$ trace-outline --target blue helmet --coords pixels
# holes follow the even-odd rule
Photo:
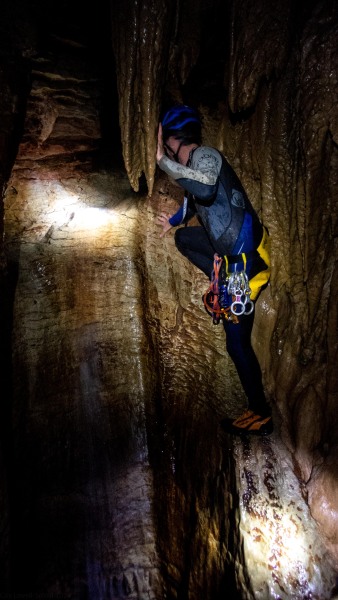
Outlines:
[[[186,105],[176,105],[169,109],[165,114],[161,122],[162,126],[164,140],[168,139],[168,137],[173,136],[178,139],[200,143],[201,133],[201,120],[196,110]]]
[[[164,129],[177,130],[182,130],[187,123],[196,123],[200,124],[200,119],[197,112],[192,108],[185,105],[176,105],[167,111],[162,120],[162,128]]]

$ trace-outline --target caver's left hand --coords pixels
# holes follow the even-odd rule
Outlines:
[[[163,212],[161,213],[160,213],[156,220],[157,224],[162,226],[162,232],[160,235],[161,239],[172,227],[172,226],[169,221],[172,215]]]

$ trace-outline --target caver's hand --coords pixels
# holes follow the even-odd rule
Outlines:
[[[156,159],[158,163],[164,155],[163,136],[162,131],[162,127],[161,123],[159,123],[158,134],[157,148]]]
[[[169,221],[172,215],[163,212],[158,215],[156,222],[158,225],[162,226],[162,232],[160,235],[161,239],[172,227],[172,226]]]

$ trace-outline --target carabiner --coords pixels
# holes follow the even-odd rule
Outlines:
[[[242,315],[245,311],[245,305],[241,299],[242,297],[240,290],[237,290],[238,294],[235,294],[235,299],[232,303],[230,308],[232,313],[237,316]]]
[[[233,297],[233,301],[230,306],[230,310],[233,315],[239,316],[243,314],[248,315],[252,313],[254,309],[254,303],[250,298],[251,290],[248,277],[245,271],[246,261],[245,255],[243,254],[244,270],[240,271],[234,271],[230,273],[228,271],[228,263],[226,255],[225,257],[227,269],[226,268],[227,278],[227,291],[228,295]]]
[[[245,303],[245,315],[249,315],[253,312],[254,308],[254,303],[251,299],[247,299]],[[249,309],[246,308],[249,306]]]

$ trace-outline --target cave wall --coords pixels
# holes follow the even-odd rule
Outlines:
[[[11,173],[6,199],[7,245],[4,260],[3,355],[10,349],[8,317],[14,309],[13,360],[2,364],[7,397],[3,413],[3,479],[12,497],[2,494],[3,557],[14,540],[14,565],[4,561],[5,590],[13,589],[13,570],[17,591],[84,594],[95,598],[110,586],[110,597],[161,597],[163,585],[169,598],[218,598],[231,589],[233,598],[327,598],[337,566],[337,451],[336,424],[337,372],[336,241],[337,121],[337,10],[333,2],[292,3],[149,2],[112,3],[110,15],[124,164],[131,188],[119,174],[92,176],[102,144],[101,59],[89,68],[91,27],[80,33],[69,13],[79,14],[76,5],[20,7],[19,15],[13,20],[9,2],[2,57],[2,178],[4,189]],[[271,234],[273,267],[271,283],[258,303],[254,339],[278,431],[271,444],[243,444],[216,436],[218,419],[245,403],[236,375],[225,353],[223,333],[208,320],[201,304],[205,278],[177,255],[171,235],[160,241],[154,221],[158,208],[176,207],[181,193],[158,174],[155,165],[156,132],[160,109],[172,99],[195,103],[203,115],[205,141],[220,148],[234,166]],[[59,210],[64,220],[57,225],[53,200],[66,180],[66,190],[88,205],[122,210],[120,225],[99,228],[94,242],[83,222],[77,232],[78,207],[66,204]],[[287,564],[279,548],[289,529],[296,529],[302,552]],[[133,324],[120,318],[119,308],[133,288]],[[26,560],[35,529],[40,532],[36,551]],[[145,178],[149,195],[135,196]],[[46,57],[47,23],[53,25]],[[15,304],[12,297],[11,278],[16,279]],[[121,140],[110,140],[113,155]],[[23,565],[25,578],[18,582]]]
[[[337,38],[337,14],[332,2],[313,6],[313,11],[298,14],[298,24],[303,24],[299,32],[287,31],[293,45],[286,43],[285,33],[278,23],[280,46],[273,67],[276,82],[264,87],[254,115],[244,126],[237,151],[243,165],[251,164],[253,171],[249,177],[252,183],[258,170],[260,190],[254,190],[262,199],[262,214],[272,236],[272,256],[274,268],[271,283],[271,298],[277,317],[271,332],[271,351],[270,375],[273,379],[275,401],[283,416],[283,433],[294,455],[296,469],[302,481],[306,482],[312,515],[321,525],[332,547],[336,544],[331,518],[324,517],[329,504],[334,513],[337,499],[335,491],[330,498],[323,489],[323,480],[333,492],[337,475],[333,467],[337,457],[336,422],[337,376],[334,367],[337,349],[337,311],[332,300],[336,283],[336,233],[337,223],[335,201],[337,146],[336,125],[337,61],[335,42]],[[245,48],[234,46],[233,62],[237,75],[230,87],[233,94],[240,89],[238,106],[249,109],[254,98],[254,86],[246,73],[240,74],[235,62],[242,58],[248,72],[255,73],[254,64],[250,65],[250,57],[256,57],[246,37]],[[274,34],[270,31],[262,37],[262,52],[268,48]],[[264,76],[269,81],[272,66],[268,64]],[[264,158],[254,150],[264,147]],[[296,15],[291,15],[290,24],[297,22]],[[247,96],[243,98],[243,90],[248,90]],[[327,503],[324,510],[323,494]],[[287,61],[284,49],[288,48]]]
[[[183,21],[178,29],[166,14],[168,27],[172,26],[173,36],[164,39],[164,44],[169,42],[169,70],[167,94],[176,100],[188,102],[192,99],[204,116],[205,141],[220,148],[242,178],[250,197],[271,234],[273,273],[264,315],[259,317],[264,339],[260,352],[267,387],[275,405],[281,413],[283,435],[293,454],[297,471],[308,487],[311,507],[334,547],[337,541],[332,532],[332,512],[326,517],[322,497],[324,484],[334,490],[336,474],[334,467],[337,455],[336,422],[337,375],[335,367],[337,350],[336,267],[336,242],[337,220],[336,202],[337,160],[337,8],[333,2],[293,4],[283,0],[272,5],[248,2],[234,3],[226,7],[226,19],[216,22],[216,16],[224,15],[217,1],[193,10],[189,3],[177,4]],[[222,89],[213,68],[218,49],[224,52],[219,58],[224,77]],[[199,26],[190,28],[185,14],[200,14]],[[152,128],[155,132],[159,105],[153,97]],[[211,43],[203,29],[206,23],[214,29]],[[335,515],[336,495],[333,491],[328,503]],[[199,62],[196,47],[202,48],[205,53]],[[153,185],[152,179],[147,177],[150,193]],[[141,53],[138,58],[142,69],[143,59]],[[191,44],[191,35],[199,40]],[[151,146],[155,152],[154,134]],[[209,75],[210,82],[202,78]]]

